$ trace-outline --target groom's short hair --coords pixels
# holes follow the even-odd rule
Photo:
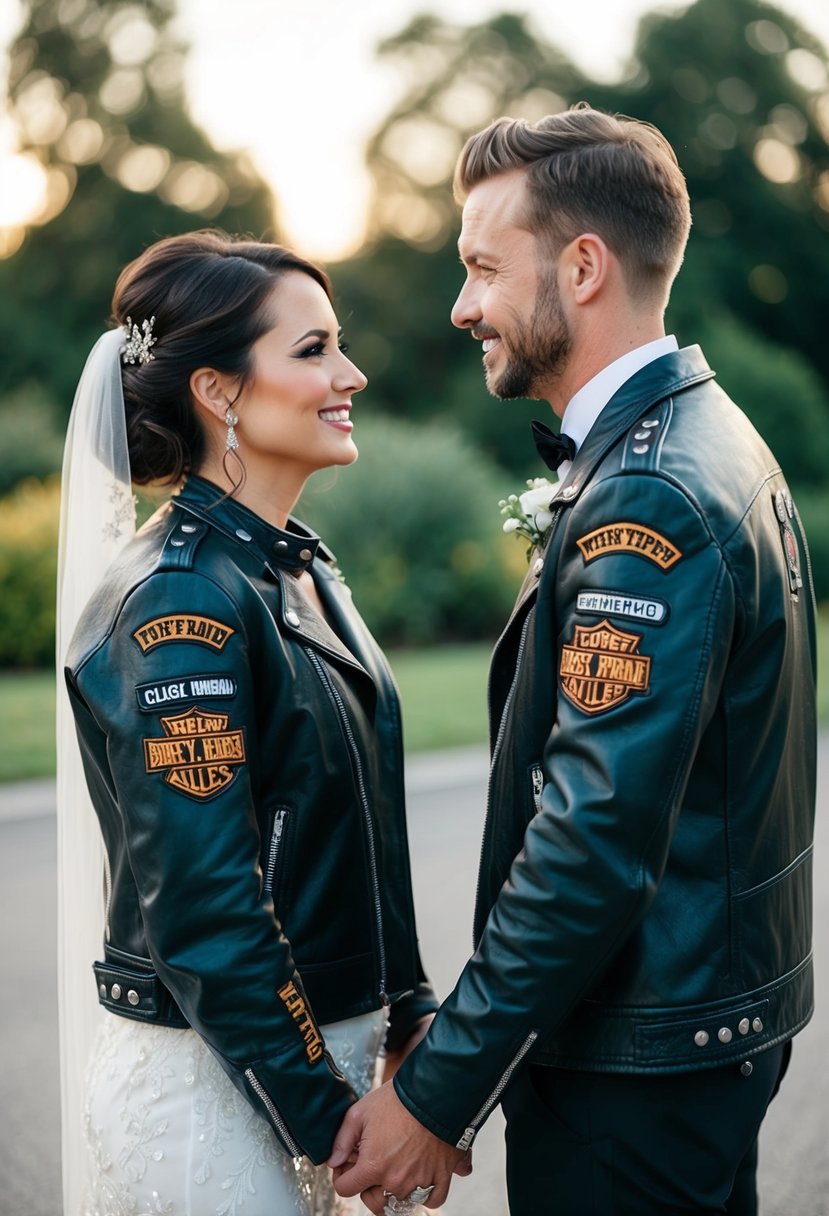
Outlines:
[[[611,115],[580,103],[567,111],[545,117],[536,122],[502,117],[469,138],[460,155],[455,174],[455,195],[460,203],[479,182],[517,168],[526,168],[529,204],[522,224],[538,238],[551,240],[556,253],[584,231],[601,236],[622,263],[630,290],[641,295],[666,294],[682,260],[691,222],[687,186],[674,151],[662,133],[651,124],[623,115]]]

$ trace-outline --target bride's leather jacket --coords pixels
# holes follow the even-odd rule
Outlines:
[[[68,655],[66,676],[89,788],[105,841],[105,943],[95,974],[100,1001],[114,1013],[155,1024],[193,1027],[205,1040],[235,1084],[271,1123],[285,1151],[323,1162],[354,1093],[327,1053],[319,1026],[390,1005],[389,1046],[397,1046],[436,1003],[418,958],[405,822],[399,707],[393,678],[324,545],[294,520],[285,531],[272,527],[201,479],[192,476],[179,495],[154,515],[124,552],[85,612]],[[331,627],[310,607],[294,576],[310,570]]]
[[[794,1036],[812,1015],[812,847],[816,766],[814,601],[808,555],[797,512],[777,462],[745,418],[720,389],[698,346],[655,359],[623,385],[597,418],[566,477],[551,493],[553,517],[543,552],[532,563],[510,620],[496,648],[489,680],[493,759],[476,916],[476,952],[421,1043],[393,1080],[399,1096],[420,1121],[448,1142],[468,1147],[517,1069],[530,1062],[592,1072],[670,1074],[731,1064],[750,1074],[753,1056]]]

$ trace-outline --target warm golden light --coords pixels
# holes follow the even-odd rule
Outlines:
[[[30,221],[43,207],[47,193],[47,179],[45,171],[37,158],[30,154],[8,155],[0,161],[0,228],[16,228]]]

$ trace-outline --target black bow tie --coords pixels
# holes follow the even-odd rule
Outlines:
[[[557,435],[544,424],[534,419],[531,424],[534,441],[539,454],[550,470],[556,471],[564,460],[573,460],[576,454],[576,448],[573,439],[565,434]]]

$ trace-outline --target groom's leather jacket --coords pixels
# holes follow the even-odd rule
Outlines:
[[[196,477],[137,534],[85,612],[68,656],[67,681],[88,783],[106,847],[104,958],[95,968],[100,1001],[115,1014],[170,1026],[191,1026],[201,1034],[237,1086],[271,1123],[286,1151],[323,1161],[354,1093],[328,1057],[319,1026],[391,1004],[390,1045],[398,1045],[419,1017],[437,1006],[418,959],[405,825],[399,711],[393,679],[324,546],[297,523],[286,531],[273,528]],[[293,575],[309,569],[334,629],[310,608]]]
[[[812,1014],[811,865],[816,756],[814,606],[808,555],[797,513],[778,465],[752,426],[716,385],[698,347],[661,357],[633,376],[605,407],[552,500],[553,519],[543,553],[534,561],[494,655],[489,685],[493,758],[475,924],[476,951],[424,1040],[396,1075],[397,1093],[418,1120],[448,1142],[467,1147],[522,1062],[620,1073],[675,1073],[741,1062],[795,1035]]]

